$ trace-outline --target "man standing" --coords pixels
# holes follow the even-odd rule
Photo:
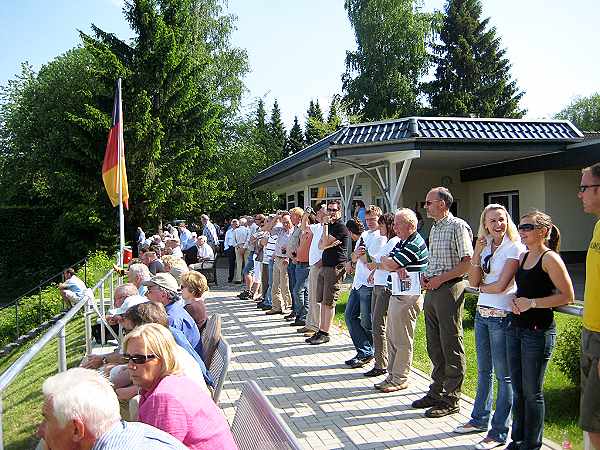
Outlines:
[[[235,245],[236,263],[236,267],[234,275],[234,284],[242,284],[242,271],[246,261],[246,254],[245,244],[248,237],[249,231],[248,227],[246,226],[247,220],[245,217],[239,218],[239,225],[234,231]]]
[[[330,200],[327,205],[327,214],[323,220],[323,233],[318,245],[322,252],[322,266],[319,271],[317,279],[317,301],[320,305],[320,318],[319,331],[305,341],[316,346],[330,341],[329,332],[335,311],[335,304],[338,298],[342,280],[345,273],[344,264],[347,259],[347,242],[349,235],[348,230],[341,220],[342,214],[340,200]]]
[[[375,384],[375,388],[386,393],[394,392],[408,387],[408,378],[412,362],[413,352],[414,332],[417,319],[423,307],[423,298],[421,294],[420,275],[426,269],[428,262],[428,250],[424,240],[416,230],[418,221],[416,214],[410,209],[403,208],[397,211],[394,216],[394,230],[400,241],[393,249],[389,255],[381,258],[381,263],[376,264],[376,268],[390,271],[392,279],[392,295],[389,303],[387,327],[388,367],[388,376],[383,382]],[[401,277],[396,271],[400,271]]]
[[[228,259],[228,282],[231,283],[234,278],[235,267],[236,263],[235,244],[235,236],[234,234],[235,230],[239,225],[238,219],[233,219],[230,226],[227,230],[225,234],[224,243],[224,252]]]
[[[287,268],[289,263],[288,244],[290,238],[294,230],[290,215],[286,211],[279,215],[282,227],[272,227],[277,223],[274,221],[267,225],[265,231],[270,231],[271,234],[277,236],[277,242],[275,247],[273,256],[274,264],[273,268],[271,296],[272,300],[272,308],[266,312],[267,315],[282,314],[285,308],[290,308],[292,303],[291,298],[291,293],[289,287],[289,280]]]
[[[214,253],[218,252],[217,251],[219,241],[217,231],[215,226],[210,220],[208,215],[202,213],[201,217],[201,221],[203,225],[202,235],[206,236],[208,245],[210,245]]]
[[[588,433],[591,443],[596,450],[600,450],[600,307],[600,220],[595,225],[592,238],[588,249],[586,261],[586,278],[584,298],[583,326],[581,348],[581,383],[580,424],[583,430]],[[585,212],[600,217],[600,162],[582,170],[582,176],[578,196],[581,200]]]
[[[62,298],[67,301],[70,306],[73,306],[79,302],[83,297],[87,288],[84,282],[78,277],[77,277],[73,268],[69,268],[64,271],[63,276],[65,281],[59,285],[59,288]]]
[[[368,229],[362,233],[356,248],[352,256],[352,260],[356,265],[354,279],[345,312],[345,321],[357,353],[355,357],[345,362],[352,368],[361,368],[373,359],[373,342],[371,312],[371,299],[374,284],[368,280],[371,272],[366,265],[372,262],[370,256],[380,251],[385,242],[385,238],[380,235],[378,227],[378,220],[381,215],[381,208],[370,204],[366,212],[365,218]]]
[[[462,320],[465,282],[463,277],[469,269],[473,252],[472,241],[472,231],[466,222],[452,215],[449,210],[453,202],[453,197],[449,190],[443,187],[437,187],[430,190],[426,196],[425,207],[428,216],[434,220],[429,237],[429,246],[430,256],[429,265],[422,279],[422,285],[427,290],[424,302],[424,308],[427,342],[427,350],[433,366],[432,377],[433,381],[426,396],[413,402],[412,406],[416,408],[429,408],[424,415],[433,418],[442,417],[459,411],[459,399],[466,368],[463,338]]]
[[[289,315],[285,317],[288,320],[294,320],[296,316],[296,311],[299,309],[297,305],[299,300],[294,297],[294,288],[296,284],[296,269],[297,257],[296,253],[299,245],[300,236],[302,231],[300,228],[300,223],[305,210],[299,207],[293,207],[289,212],[292,224],[294,228],[293,232],[289,240],[288,245],[289,262],[288,267],[288,274],[289,288],[292,295],[292,310]]]

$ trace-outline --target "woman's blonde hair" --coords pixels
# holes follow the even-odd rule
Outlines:
[[[161,325],[155,323],[139,325],[126,335],[123,341],[123,349],[127,353],[127,345],[130,340],[134,338],[139,338],[143,341],[146,354],[152,354],[157,356],[162,364],[162,369],[158,378],[182,373],[183,369],[176,357],[176,353],[177,345],[169,329]]]
[[[547,231],[545,238],[548,242],[548,248],[558,253],[560,250],[560,232],[557,226],[553,224],[551,216],[542,212],[538,210],[533,210],[520,217],[521,219],[525,218],[529,218],[535,222],[538,227],[545,228]]]
[[[201,297],[204,293],[208,291],[209,289],[206,277],[201,273],[193,270],[185,273],[181,276],[181,284],[182,288],[187,287],[191,291],[193,295],[197,298]]]
[[[485,219],[488,212],[494,210],[502,210],[506,216],[507,224],[507,228],[506,233],[510,240],[514,242],[520,242],[520,237],[517,228],[512,219],[510,215],[504,206],[500,204],[488,204],[484,209],[481,214],[478,235],[482,237],[490,235],[489,231],[485,227]]]

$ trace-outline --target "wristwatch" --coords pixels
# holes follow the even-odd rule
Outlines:
[[[537,304],[536,303],[536,299],[531,299],[531,308],[536,308]]]
[[[108,362],[107,358],[108,357],[104,356],[102,358],[102,365],[106,365]]]

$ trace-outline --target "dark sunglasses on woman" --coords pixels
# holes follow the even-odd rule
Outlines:
[[[157,357],[156,355],[150,355],[134,354],[132,355],[125,353],[120,356],[127,362],[131,361],[135,364],[144,364],[148,361],[154,359],[158,358]]]

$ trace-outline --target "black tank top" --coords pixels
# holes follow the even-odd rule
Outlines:
[[[532,299],[547,297],[554,293],[555,287],[549,275],[542,269],[542,261],[545,254],[551,250],[547,250],[540,257],[536,265],[529,269],[524,269],[524,265],[530,253],[526,253],[521,264],[518,269],[515,276],[515,280],[517,287],[516,296]],[[518,315],[512,314],[512,325],[533,330],[544,330],[550,328],[554,322],[553,317],[553,310],[550,308],[532,308]]]

